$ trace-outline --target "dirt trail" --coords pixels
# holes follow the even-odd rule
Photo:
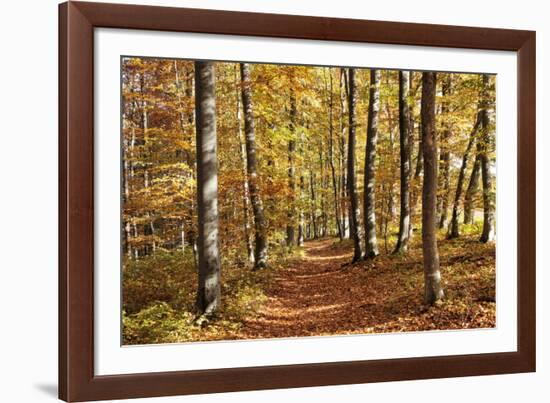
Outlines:
[[[238,338],[265,338],[360,333],[370,333],[443,329],[493,327],[495,322],[495,304],[482,301],[494,299],[494,247],[468,241],[472,256],[464,254],[464,245],[457,249],[452,242],[442,242],[441,251],[447,298],[442,307],[425,308],[422,300],[423,280],[420,248],[416,248],[406,256],[381,256],[373,260],[354,265],[342,266],[351,260],[353,246],[349,243],[340,243],[335,238],[306,242],[303,257],[292,261],[288,267],[277,269],[264,290],[268,298],[255,317],[248,319],[240,330]],[[477,281],[470,281],[473,275]]]
[[[268,302],[261,308],[259,316],[247,322],[242,332],[251,337],[282,337],[342,333],[347,333],[347,330],[357,330],[358,323],[349,323],[349,316],[365,301],[363,293],[356,294],[361,291],[350,286],[357,282],[349,278],[355,274],[341,266],[351,260],[351,250],[336,244],[334,239],[326,239],[307,242],[304,247],[304,257],[295,261],[286,269],[277,271],[267,290]]]

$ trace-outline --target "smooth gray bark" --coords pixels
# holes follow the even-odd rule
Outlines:
[[[462,195],[465,172],[467,167],[470,154],[472,148],[476,138],[476,134],[481,124],[481,114],[478,112],[474,126],[470,134],[467,147],[463,155],[462,164],[459,173],[453,206],[451,220],[447,237],[450,239],[460,237],[459,223],[460,203]]]
[[[196,126],[196,143],[197,165],[198,237],[198,247],[199,277],[197,299],[197,308],[199,313],[209,315],[215,314],[219,310],[221,303],[218,207],[217,141],[216,124],[215,68],[213,62],[195,62]]]
[[[369,94],[368,116],[367,127],[367,136],[365,154],[364,187],[365,241],[365,257],[372,258],[379,254],[376,231],[375,202],[375,173],[376,151],[378,136],[378,114],[380,106],[379,92],[380,80],[380,70],[370,70]]]
[[[236,109],[237,131],[240,153],[243,178],[242,186],[243,194],[242,198],[243,206],[243,223],[244,237],[247,253],[247,260],[250,262],[255,262],[254,247],[250,233],[250,212],[250,199],[249,182],[247,169],[246,150],[246,138],[243,138],[241,105],[242,87],[241,83],[238,77],[237,67],[235,65],[235,81],[237,90],[236,97]]]
[[[422,78],[422,96],[421,109],[424,170],[422,198],[422,235],[425,288],[424,299],[425,303],[431,305],[444,297],[441,281],[437,240],[436,210],[437,196],[437,141],[435,123],[435,105],[436,73],[430,72],[424,72]]]
[[[481,133],[479,141],[477,143],[477,149],[481,164],[481,170],[483,193],[484,218],[482,234],[479,241],[486,243],[494,240],[495,234],[495,210],[492,184],[493,180],[490,170],[490,153],[492,142],[490,130],[489,111],[488,112],[489,102],[488,95],[489,75],[485,74],[482,77],[481,110]]]
[[[346,69],[342,68],[340,69],[339,84],[340,117],[340,167],[341,171],[340,181],[341,203],[341,212],[342,216],[341,221],[344,238],[350,237],[351,219],[349,215],[349,208],[347,200],[347,191],[348,187],[347,180],[347,162],[346,158],[347,152],[346,145],[347,132],[346,134],[347,126],[345,120],[347,109],[347,101],[348,95]]]
[[[296,190],[295,169],[295,163],[296,141],[294,137],[292,137],[288,142],[288,184],[290,191],[289,203],[287,215],[288,222],[286,232],[287,232],[286,241],[288,247],[292,248],[296,244],[295,233],[295,223],[296,219],[295,208],[295,194]],[[296,135],[295,134],[296,118],[296,98],[292,86],[290,89],[290,123],[289,128],[292,136]]]
[[[400,221],[398,239],[394,253],[406,252],[408,248],[408,244],[410,233],[410,219],[411,215],[410,208],[411,151],[410,148],[410,136],[411,132],[410,123],[409,95],[410,81],[410,72],[406,71],[399,71],[399,120],[400,142]]]
[[[356,113],[357,87],[355,77],[355,70],[350,68],[349,71],[349,90],[348,109],[349,113],[348,158],[347,164],[348,166],[348,192],[350,199],[351,237],[354,243],[354,253],[352,262],[356,262],[363,259],[364,255],[361,240],[360,209],[357,191],[355,165],[356,132],[357,120]]]
[[[447,227],[448,221],[449,194],[450,192],[450,152],[448,142],[452,135],[451,121],[448,115],[450,111],[448,98],[446,98],[452,94],[452,83],[451,74],[447,74],[442,84],[442,91],[443,101],[441,106],[441,110],[444,121],[444,127],[441,135],[440,154],[440,164],[439,185],[440,189],[438,202],[439,222],[439,228],[443,229]]]
[[[477,154],[475,159],[470,178],[468,187],[465,195],[464,206],[464,224],[474,224],[474,199],[476,195],[479,188],[479,182],[481,163],[479,156],[479,154]]]
[[[329,85],[328,92],[329,90],[328,103],[329,111],[328,115],[329,123],[329,133],[328,156],[331,172],[332,185],[334,197],[334,205],[336,229],[340,240],[343,240],[344,234],[341,221],[340,212],[339,191],[334,160],[334,135],[333,114],[334,104],[333,83],[332,70],[328,68],[329,76]]]
[[[245,63],[240,63],[242,90],[242,96],[245,120],[246,154],[248,185],[254,218],[255,236],[254,261],[254,268],[259,269],[267,266],[268,251],[266,222],[265,220],[262,201],[260,193],[260,188],[257,170],[257,164],[256,145],[254,123],[254,117],[250,77],[250,69],[249,65]]]

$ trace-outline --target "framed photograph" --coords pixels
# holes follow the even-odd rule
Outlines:
[[[535,32],[527,31],[68,1],[59,10],[59,397],[67,402],[528,372],[535,370]]]

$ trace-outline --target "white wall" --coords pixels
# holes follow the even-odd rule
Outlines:
[[[0,243],[0,380],[0,400],[8,402],[39,402],[55,400],[57,372],[57,0],[27,0],[1,3],[0,46]],[[220,0],[143,1],[135,0],[121,2],[343,17],[537,30],[538,108],[538,223],[537,283],[538,287],[538,373],[530,374],[299,389],[157,399],[152,401],[241,403],[246,402],[332,402],[399,401],[416,402],[434,400],[445,402],[475,402],[479,401],[512,402],[518,401],[541,402],[547,399],[550,374],[550,348],[548,342],[550,293],[544,293],[543,284],[549,284],[548,259],[542,255],[548,236],[542,232],[542,224],[548,224],[548,213],[541,208],[549,203],[549,191],[544,188],[549,169],[543,165],[542,151],[550,147],[548,120],[542,119],[550,108],[550,102],[541,92],[550,85],[544,72],[550,70],[550,29],[548,21],[550,14],[542,1],[528,0],[518,2],[468,0],[445,2],[435,0],[362,2],[349,0],[328,1],[314,0],[235,0],[231,2]]]

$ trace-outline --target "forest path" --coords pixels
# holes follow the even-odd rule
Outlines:
[[[441,241],[439,247],[445,286],[446,298],[441,305],[429,308],[423,304],[423,277],[422,254],[419,238],[415,238],[407,255],[382,255],[373,260],[367,260],[354,265],[348,264],[352,259],[353,245],[349,240],[341,242],[334,238],[305,242],[302,256],[291,260],[283,267],[275,267],[264,288],[267,299],[261,306],[256,315],[244,321],[237,338],[263,338],[332,335],[337,334],[366,333],[495,327],[495,254],[494,245],[478,243],[476,236],[466,239]]]
[[[248,320],[241,332],[246,337],[258,338],[269,337],[286,337],[356,332],[367,324],[363,308],[372,305],[366,302],[369,292],[363,284],[358,284],[356,272],[343,265],[352,259],[352,244],[339,244],[337,239],[330,238],[306,242],[303,250],[304,256],[292,261],[287,267],[277,270],[265,291],[268,298],[267,302],[261,307],[257,316]]]

